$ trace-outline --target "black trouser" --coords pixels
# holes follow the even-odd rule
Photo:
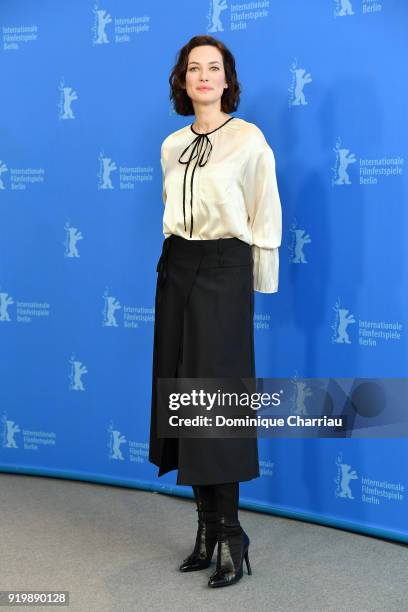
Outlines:
[[[196,502],[199,494],[203,503],[201,508],[205,511],[217,511],[219,515],[224,515],[229,523],[238,522],[239,489],[239,482],[226,483],[211,485],[194,485],[192,486]]]

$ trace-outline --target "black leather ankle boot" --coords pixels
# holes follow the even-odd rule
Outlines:
[[[211,563],[215,547],[217,542],[218,522],[217,512],[214,511],[210,512],[203,511],[197,508],[198,516],[198,527],[195,545],[193,552],[185,559],[178,569],[183,572],[200,570],[207,568]]]
[[[222,515],[219,518],[218,545],[216,570],[209,579],[208,586],[213,587],[219,587],[231,585],[237,582],[243,577],[243,560],[245,559],[248,575],[252,574],[251,568],[249,563],[248,550],[250,540],[238,521],[233,523],[227,521],[226,517]]]

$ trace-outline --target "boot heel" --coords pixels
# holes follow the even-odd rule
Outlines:
[[[248,549],[247,549],[244,555],[245,563],[246,561],[247,571],[248,575],[251,575],[252,573],[251,567],[249,562]]]

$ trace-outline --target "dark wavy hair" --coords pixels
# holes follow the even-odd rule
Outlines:
[[[219,49],[223,57],[223,61],[226,80],[229,88],[225,88],[221,98],[221,111],[228,113],[233,112],[237,110],[239,103],[241,90],[237,77],[235,65],[235,60],[232,54],[222,42],[208,35],[199,35],[190,39],[188,43],[181,48],[177,55],[176,63],[173,68],[169,77],[170,91],[170,100],[173,101],[174,108],[177,114],[186,116],[195,114],[192,102],[185,89],[185,80],[189,54],[192,49],[198,46],[207,45],[212,45]]]

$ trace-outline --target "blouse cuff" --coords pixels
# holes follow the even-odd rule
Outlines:
[[[254,290],[263,293],[274,293],[278,291],[279,259],[279,248],[274,248],[270,249],[266,248],[261,248],[255,245],[252,245],[254,281]]]

